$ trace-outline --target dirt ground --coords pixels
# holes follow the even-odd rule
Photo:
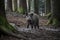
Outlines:
[[[26,18],[20,17],[8,16],[7,19],[9,23],[13,23],[20,26],[21,27],[22,26],[26,26],[27,25],[27,21]],[[46,25],[48,20],[44,18],[40,18],[39,21],[39,25],[42,26]]]
[[[46,29],[44,28],[45,26],[44,25],[46,25],[46,24],[48,20],[44,18],[40,17],[40,19],[39,19],[39,24],[41,27],[44,26],[43,29],[37,29],[37,30],[35,29],[30,30],[29,28],[24,28],[23,30],[22,27],[25,27],[28,24],[26,23],[26,19],[24,17],[15,17],[15,16],[11,16],[11,15],[9,15],[7,16],[7,19],[9,23],[13,23],[19,26],[18,29],[19,29],[19,33],[17,33],[16,35],[20,36],[20,37],[22,36],[28,39],[27,40],[60,40],[60,35],[59,34],[60,34],[60,31],[58,32],[58,31],[54,31],[49,28],[48,28],[48,31],[47,28]],[[12,37],[12,36],[3,35],[0,37],[0,40],[24,40],[23,38],[18,39],[20,38]],[[27,29],[29,29],[28,31]],[[20,28],[21,27],[21,28]],[[22,30],[21,30],[22,29]]]

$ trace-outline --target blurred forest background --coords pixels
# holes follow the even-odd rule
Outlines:
[[[60,40],[60,8],[59,4],[60,6],[60,1],[58,0],[0,0],[0,39],[3,40],[46,40],[44,39],[49,40]],[[29,29],[26,28],[27,23],[25,22],[27,21],[26,18],[26,14],[31,13],[33,12],[34,14],[34,12],[39,15],[39,24],[40,28],[39,26],[40,29],[37,29],[37,32],[34,28],[32,31],[29,27]]]

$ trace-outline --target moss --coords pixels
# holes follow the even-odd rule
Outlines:
[[[52,14],[50,13],[49,13],[45,16],[49,19],[50,18]]]
[[[56,26],[56,27],[60,25],[60,21],[57,17],[56,15],[56,18],[54,14],[53,17],[51,17],[52,13],[48,13],[46,16],[48,19],[47,25],[51,24],[52,25]]]
[[[5,17],[0,16],[0,29],[7,31],[8,30],[9,31],[13,31],[13,32],[17,30],[15,29],[14,28],[14,27],[8,23]],[[2,26],[2,27],[1,28],[1,26]]]
[[[49,19],[47,23],[47,25],[52,24],[52,20],[54,19]]]
[[[21,8],[18,8],[18,12],[21,14],[24,14],[25,10],[23,7],[19,7]]]

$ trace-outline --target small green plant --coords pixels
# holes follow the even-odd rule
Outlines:
[[[19,13],[22,14],[24,13],[24,8],[22,7],[21,6],[18,10]]]
[[[57,25],[58,21],[56,18],[52,17],[52,13],[48,13],[46,16],[48,19],[47,25],[51,24],[52,25]]]
[[[9,31],[15,31],[17,29],[14,29],[14,27],[8,23],[6,18],[1,16],[0,17],[0,29],[6,32]]]

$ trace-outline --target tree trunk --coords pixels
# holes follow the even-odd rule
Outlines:
[[[12,11],[12,0],[7,0],[7,5],[8,3],[7,7],[8,5],[8,10]]]
[[[23,1],[22,5],[24,9],[24,13],[27,12],[27,7],[26,0],[23,0]]]
[[[34,12],[34,0],[30,0],[30,12]]]
[[[7,17],[5,15],[5,11],[4,0],[0,0],[0,16],[5,17]]]
[[[30,0],[26,0],[27,8],[27,13],[31,12],[30,11]]]
[[[56,24],[59,28],[60,24],[60,20],[59,22],[60,18],[60,0],[51,0],[52,4],[51,3],[52,8],[51,13],[52,11],[53,19],[54,17],[57,21]]]
[[[38,6],[39,2],[38,4],[39,1],[38,0],[34,0],[34,9],[35,11],[34,12],[38,14],[39,14],[38,11]]]
[[[13,11],[17,11],[17,0],[12,0],[12,7]]]
[[[45,14],[52,12],[51,11],[51,0],[45,0]]]
[[[26,0],[17,0],[18,6],[18,10],[19,12],[21,7],[23,10],[23,15],[26,11],[27,13],[27,7]]]
[[[0,32],[1,30],[5,32],[16,31],[11,25],[10,26],[6,18],[5,8],[4,4],[4,0],[0,0]]]
[[[26,0],[21,0],[20,2],[20,6],[24,9],[23,11],[24,15],[26,11],[27,13],[27,5]]]

